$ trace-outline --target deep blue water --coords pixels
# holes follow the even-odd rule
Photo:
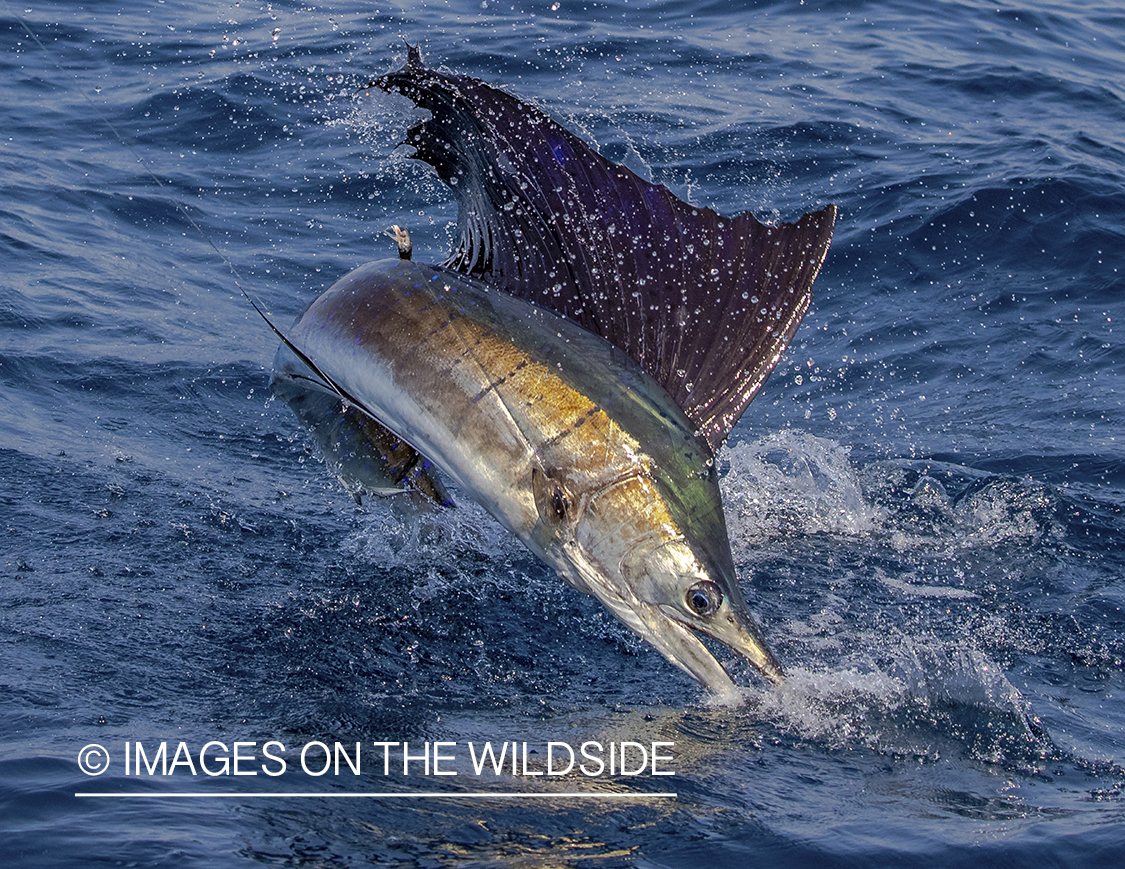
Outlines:
[[[493,865],[670,866],[1110,866],[1125,858],[1125,350],[1125,12],[1102,2],[681,2],[183,3],[10,4],[0,11],[0,589],[0,862],[7,866]],[[698,204],[785,220],[832,201],[841,207],[833,246],[794,344],[722,453],[726,508],[743,585],[791,679],[773,690],[740,669],[749,702],[737,711],[709,708],[698,688],[588,599],[566,587],[474,506],[425,517],[379,501],[356,506],[319,461],[290,411],[267,396],[275,340],[238,292],[233,272],[284,323],[344,271],[390,251],[386,226],[409,226],[418,260],[442,260],[452,240],[452,195],[397,147],[413,110],[362,86],[404,60],[403,37],[421,44],[428,61],[490,80],[536,103],[615,158]],[[460,776],[303,775],[293,754],[284,776],[123,775],[123,746],[273,740],[292,748],[311,742],[673,741],[675,775],[553,780]],[[677,793],[650,801],[76,798],[75,792],[185,793],[539,789]],[[77,757],[92,742],[111,751],[110,773],[84,776]]]

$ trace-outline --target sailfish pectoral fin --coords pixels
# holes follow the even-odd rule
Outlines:
[[[308,430],[325,458],[334,469],[345,489],[358,501],[361,494],[385,495],[414,490],[437,507],[453,507],[453,501],[430,461],[384,426],[364,406],[336,384],[266,318],[267,322],[282,341],[276,356],[270,386],[275,397],[285,401]]]

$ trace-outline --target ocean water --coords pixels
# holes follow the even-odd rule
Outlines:
[[[1125,14],[1111,1],[614,2],[128,2],[6,4],[0,11],[0,856],[3,866],[810,866],[1112,866],[1125,859],[1125,229]],[[267,393],[275,341],[237,289],[243,284],[283,323],[354,265],[392,252],[384,228],[408,225],[420,261],[445,258],[456,213],[451,194],[398,144],[415,110],[364,85],[405,60],[404,40],[420,44],[428,62],[497,83],[546,110],[608,155],[698,204],[785,220],[833,201],[841,208],[834,243],[798,337],[721,454],[725,503],[743,588],[791,678],[776,689],[734,664],[748,700],[740,709],[713,708],[694,684],[587,598],[568,588],[471,503],[437,515],[371,499],[357,506],[328,472],[290,411]],[[556,776],[474,769],[469,751],[515,743],[530,750],[529,773],[544,770],[548,743],[674,743],[645,769]],[[363,769],[325,769],[324,751],[360,743]]]

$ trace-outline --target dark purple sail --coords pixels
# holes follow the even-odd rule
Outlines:
[[[404,67],[373,82],[384,90],[401,92],[432,115],[409,130],[407,140],[453,189],[459,201],[459,244],[445,266],[482,279],[514,295],[558,311],[622,349],[659,382],[693,422],[715,452],[772,371],[808,308],[812,284],[826,255],[835,221],[835,205],[805,215],[796,222],[767,226],[748,212],[729,218],[682,201],[663,186],[647,182],[628,169],[607,160],[539,110],[476,79],[427,69],[413,46]]]

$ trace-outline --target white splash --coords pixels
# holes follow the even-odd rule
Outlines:
[[[825,532],[852,536],[868,533],[879,527],[883,514],[865,500],[858,475],[850,460],[850,448],[802,431],[786,429],[752,441],[743,441],[727,447],[721,457],[731,465],[721,484],[731,541],[755,541],[793,534]]]
[[[867,652],[858,652],[826,671],[790,668],[785,684],[754,695],[754,712],[788,735],[841,747],[859,744],[886,753],[938,756],[954,742],[983,762],[1003,762],[1009,754],[1034,754],[1050,747],[1049,739],[1024,698],[995,663],[979,650],[902,637],[883,645],[879,663],[867,660]],[[870,646],[880,646],[880,641],[872,636]]]

